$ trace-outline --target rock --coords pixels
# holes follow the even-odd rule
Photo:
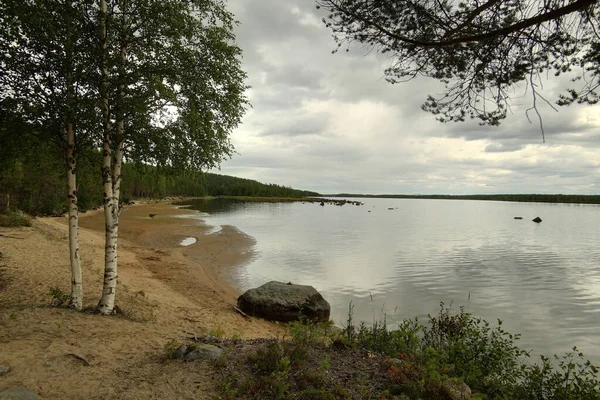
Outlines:
[[[538,223],[542,222],[542,219],[539,217],[534,218],[532,221]]]
[[[182,345],[178,347],[174,354],[174,357],[178,359],[183,359],[188,351],[188,346],[184,344],[182,344]]]
[[[0,365],[0,376],[6,375],[10,370],[10,367],[2,365]]]
[[[446,394],[446,398],[450,400],[468,400],[472,399],[472,395],[471,390],[466,384],[457,380],[450,379],[446,381],[442,384],[442,391]]]
[[[522,217],[514,217],[515,220],[521,220],[524,218]]]
[[[220,348],[212,345],[206,344],[199,344],[197,345],[193,345],[189,347],[188,351],[183,358],[186,361],[191,361],[200,359],[203,360],[212,360],[220,358],[224,351]]]
[[[315,321],[326,322],[329,320],[330,312],[330,305],[313,286],[289,284],[275,281],[271,281],[257,288],[251,289],[246,292],[238,298],[238,307],[248,315],[255,316],[270,320],[277,321],[286,322],[298,320],[303,316]]]
[[[151,213],[149,215],[150,218],[154,218],[157,214]]]
[[[326,203],[322,202],[321,201],[320,206],[324,206],[325,204]]]
[[[33,392],[26,388],[22,386],[15,387],[9,388],[0,393],[0,399],[21,400],[38,400],[38,396]]]

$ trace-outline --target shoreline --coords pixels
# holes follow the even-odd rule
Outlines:
[[[233,305],[240,293],[222,274],[245,263],[251,258],[251,249],[255,242],[253,238],[233,226],[223,226],[220,231],[209,233],[214,229],[199,216],[197,211],[175,205],[170,201],[151,203],[140,203],[125,207],[120,217],[119,226],[119,241],[126,246],[140,247],[162,251],[178,258],[185,257],[188,263],[197,267],[200,271],[188,271],[198,279],[207,279],[214,285],[220,289],[226,301]],[[79,228],[90,229],[103,234],[104,218],[102,212],[89,213],[80,216]],[[195,238],[195,243],[185,246],[181,246],[181,241],[187,238]]]
[[[233,309],[238,293],[222,276],[248,257],[247,250],[253,243],[250,237],[235,229],[225,229],[217,234],[201,235],[210,228],[198,218],[182,219],[176,215],[190,214],[190,210],[176,208],[166,203],[148,203],[125,207],[120,219],[119,274],[116,298],[119,314],[109,317],[50,306],[49,287],[68,294],[70,290],[67,218],[36,218],[32,228],[0,228],[0,327],[0,366],[8,366],[9,372],[0,377],[0,390],[21,385],[37,393],[40,398],[141,399],[179,398],[212,399],[215,393],[214,370],[206,363],[166,363],[165,347],[172,343],[183,343],[196,336],[215,336],[246,339],[283,337],[287,331],[282,325],[258,319],[247,319]],[[80,255],[83,273],[84,309],[93,309],[101,296],[104,264],[104,229],[103,212],[83,213],[80,218]],[[179,246],[180,240],[189,236],[197,237],[197,243],[189,247]]]

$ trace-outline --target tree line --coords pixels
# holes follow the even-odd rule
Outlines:
[[[213,196],[293,197],[292,198],[319,196],[316,192],[298,190],[275,184],[266,184],[253,180],[199,171],[164,169],[143,163],[125,162],[122,168],[123,182],[121,188],[122,203],[141,198],[156,199],[167,197],[183,196],[190,197]],[[53,146],[29,146],[17,157],[4,157],[0,159],[0,210],[20,210],[32,215],[53,215],[64,214],[68,208],[66,193],[64,163],[61,156]],[[86,152],[86,156],[77,161],[78,169],[78,206],[81,212],[103,205],[103,188],[98,164],[102,155],[94,149]]]
[[[494,201],[523,202],[563,203],[584,204],[600,204],[600,195],[553,194],[492,194],[488,195],[484,194],[472,195],[412,195],[390,194],[373,195],[365,194],[358,194],[342,193],[344,194],[325,195],[329,197],[345,197],[368,198],[387,198],[410,199],[432,199],[455,200],[471,200]]]

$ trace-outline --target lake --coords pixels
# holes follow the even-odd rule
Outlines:
[[[491,322],[501,319],[506,331],[523,334],[518,346],[538,354],[562,354],[576,345],[592,362],[600,363],[600,262],[600,206],[584,205],[449,200],[397,199],[359,199],[365,205],[321,206],[316,203],[260,203],[218,199],[196,201],[192,208],[200,210],[203,219],[217,231],[222,225],[232,225],[256,239],[255,255],[250,262],[234,270],[229,279],[240,292],[272,280],[311,285],[318,289],[333,307],[331,317],[337,325],[345,325],[350,301],[354,306],[354,318],[368,322],[385,316],[391,327],[404,318],[418,317],[425,322],[428,313],[436,314],[442,301],[457,311],[460,307]],[[544,221],[538,224],[531,221],[537,215]]]

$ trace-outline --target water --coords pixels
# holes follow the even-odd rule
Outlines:
[[[499,317],[508,331],[522,334],[520,346],[537,354],[562,354],[576,345],[592,362],[600,363],[600,338],[597,334],[600,319],[600,207],[592,205],[577,205],[444,200],[391,199],[362,199],[364,206],[340,206],[294,203],[255,203],[219,199],[199,202],[192,207],[207,213],[203,218],[210,226],[233,225],[256,239],[256,258],[233,272],[231,282],[241,291],[274,280],[312,285],[320,291],[332,306],[332,319],[342,326],[345,322],[350,301],[354,304],[355,318],[369,322],[386,316],[391,326],[404,318],[425,317],[437,312],[442,301],[456,309],[461,306],[473,314],[495,322]],[[537,215],[544,220],[539,224],[530,221]]]

